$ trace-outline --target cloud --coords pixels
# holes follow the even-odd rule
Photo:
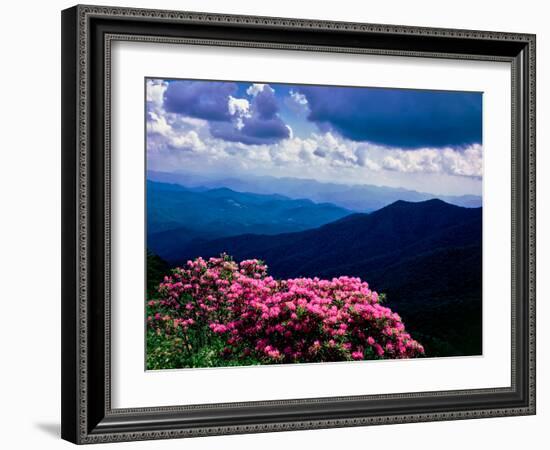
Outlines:
[[[207,81],[199,81],[177,80],[169,83],[164,95],[164,108],[167,112],[179,114],[201,119],[219,121],[231,121],[231,115],[228,105],[228,98],[237,92],[237,87],[236,83]]]
[[[250,117],[250,102],[246,99],[241,99],[230,96],[228,102],[228,109],[230,114],[236,118],[234,122],[235,126],[240,131],[244,126],[243,117]]]
[[[482,173],[482,145],[474,144],[462,149],[454,149],[450,147],[410,149],[394,148],[350,140],[334,132],[313,133],[306,138],[294,136],[290,127],[282,122],[275,112],[267,119],[261,117],[263,110],[255,102],[257,95],[251,103],[237,99],[229,100],[232,116],[242,122],[240,126],[234,121],[208,121],[167,113],[149,112],[147,123],[148,147],[151,151],[185,151],[197,154],[201,158],[231,158],[237,165],[250,167],[259,164],[265,168],[279,166],[308,170],[331,168],[335,170],[345,168],[356,171],[385,172],[407,174],[437,174],[481,179]]]
[[[204,148],[204,145],[195,131],[191,131],[186,134],[181,134],[171,137],[170,142],[171,145],[176,148],[192,149],[197,150]]]
[[[308,122],[307,116],[313,103],[301,86],[293,86],[291,91],[276,86],[242,84],[233,89],[233,83],[217,83],[213,88],[208,88],[198,82],[147,80],[147,165],[154,170],[174,171],[182,168],[239,173],[243,171],[280,176],[311,177],[322,180],[348,183],[365,183],[403,187],[426,191],[479,192],[482,173],[482,145],[477,143],[456,147],[449,145],[424,145],[415,147],[383,144],[348,137],[341,131],[336,120],[328,121]],[[327,116],[342,109],[326,102]],[[183,99],[195,101],[197,105],[183,105]],[[316,114],[323,112],[319,102],[314,109]],[[302,98],[290,92],[302,95],[308,104],[297,103]],[[334,96],[334,104],[342,102],[342,96]],[[183,87],[174,90],[172,85],[183,83]],[[283,121],[279,107],[290,123]],[[400,129],[400,121],[396,120],[396,130]],[[290,110],[289,103],[296,109]],[[245,89],[253,94],[245,94]]]
[[[148,113],[147,127],[147,131],[151,133],[156,133],[165,136],[167,136],[172,130],[171,126],[168,123],[165,117],[153,111]]]
[[[246,92],[252,96],[252,100],[237,97],[238,86],[234,83],[228,82],[174,80],[166,83],[162,90],[154,84],[148,85],[148,97],[155,98],[156,112],[206,121],[210,133],[213,137],[231,142],[238,142],[250,145],[272,144],[292,136],[292,130],[281,118],[278,113],[279,109],[274,89],[266,84],[251,84]],[[163,110],[159,109],[158,100],[161,95],[163,100],[162,106]],[[160,126],[160,124],[155,124],[151,126]]]
[[[321,131],[332,130],[351,140],[407,149],[431,147],[456,147],[480,143],[482,139],[482,95],[477,93],[370,88],[312,86],[298,86],[295,91],[306,98],[309,109],[308,120],[316,123]]]
[[[162,107],[164,94],[168,86],[168,84],[164,80],[150,79],[148,81],[147,79],[146,98],[147,102],[151,104],[157,109]]]
[[[267,85],[263,85],[264,87],[258,92],[254,95],[252,103],[253,111],[259,118],[270,120],[269,119],[274,119],[279,109],[275,95],[275,91],[271,87]]]
[[[480,144],[475,144],[461,151],[450,148],[438,149],[421,149],[414,151],[396,150],[388,151],[386,156],[380,161],[380,167],[387,170],[405,173],[443,173],[449,175],[480,178],[482,175],[482,148]]]
[[[214,137],[228,141],[237,142],[250,145],[272,144],[283,139],[290,137],[291,133],[289,129],[280,118],[276,118],[264,120],[254,116],[252,117],[246,117],[241,119],[234,124],[223,122],[214,122],[210,123],[210,132]]]
[[[249,101],[246,99],[241,99],[233,97],[234,96],[229,96],[228,103],[228,110],[231,115],[247,115],[249,111],[250,105]]]
[[[275,95],[275,91],[269,85],[252,85],[246,90],[254,93],[250,104],[247,99],[236,99],[230,96],[229,109],[234,118],[233,122],[210,122],[210,132],[214,137],[228,141],[252,145],[271,144],[290,137],[292,133],[291,128],[282,120],[278,114],[279,109]]]
[[[296,166],[346,168],[353,170],[359,173],[365,170],[373,172],[397,172],[403,174],[433,174],[464,177],[480,179],[482,175],[482,145],[474,144],[464,149],[460,150],[449,148],[425,148],[413,150],[407,150],[351,141],[331,132],[319,134],[312,134],[307,140],[296,137],[284,141],[270,148],[270,153],[275,164],[292,164]]]
[[[308,105],[308,103],[307,99],[305,95],[293,90],[289,90],[289,94],[293,101],[299,105],[304,106]]]
[[[294,132],[291,126],[287,124],[285,125],[288,131],[288,135],[287,137],[291,139],[294,138]]]
[[[156,151],[171,150],[202,151],[206,146],[199,136],[197,129],[200,129],[197,123],[189,124],[175,120],[167,120],[167,115],[161,115],[151,110],[147,116],[147,140],[148,150]]]
[[[253,97],[263,90],[266,85],[265,84],[255,83],[253,84],[251,84],[250,87],[247,88],[246,92],[248,95]]]

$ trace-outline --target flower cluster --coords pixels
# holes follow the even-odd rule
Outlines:
[[[382,305],[378,294],[359,278],[344,276],[330,280],[315,278],[304,278],[277,280],[267,274],[267,267],[258,260],[248,260],[237,263],[223,254],[220,258],[196,259],[187,263],[186,267],[176,269],[159,285],[158,299],[149,301],[149,327],[158,330],[180,329],[184,334],[201,335],[201,345],[205,345],[215,337],[222,338],[225,346],[221,352],[228,358],[239,359],[252,357],[261,363],[274,363],[311,362],[415,357],[423,355],[424,348],[407,333],[399,315]]]

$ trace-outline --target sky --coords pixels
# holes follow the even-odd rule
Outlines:
[[[459,92],[363,87],[350,87],[194,80],[146,79],[147,170],[170,172],[193,172],[227,176],[265,175],[304,178],[348,184],[368,184],[403,188],[436,194],[482,194],[482,94],[477,92]]]

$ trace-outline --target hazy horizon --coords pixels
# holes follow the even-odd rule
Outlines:
[[[400,186],[394,186],[368,183],[336,181],[326,181],[309,177],[264,175],[229,173],[211,173],[184,171],[176,171],[172,172],[147,169],[146,178],[148,181],[186,185],[184,178],[186,176],[191,176],[204,179],[210,181],[235,180],[253,180],[254,178],[284,180],[298,180],[306,182],[314,182],[327,185],[329,184],[334,185],[350,187],[372,187],[384,189],[384,188],[414,192],[436,196],[441,196],[445,197],[449,196],[453,197],[472,196],[482,198],[481,194],[449,194],[442,192],[433,192],[407,188]],[[181,177],[181,184],[179,177],[177,182],[153,179],[149,178],[149,174],[153,175],[174,176]],[[196,181],[186,184],[189,185],[198,186]]]

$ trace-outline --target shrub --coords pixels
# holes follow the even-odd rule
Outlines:
[[[400,317],[382,304],[381,297],[359,278],[344,276],[330,280],[315,278],[303,278],[277,280],[267,275],[267,266],[258,260],[246,260],[236,264],[228,255],[206,260],[199,258],[188,262],[184,268],[177,268],[158,286],[158,298],[148,301],[148,367],[154,368],[335,361],[416,357],[424,355],[424,348],[408,334]]]

